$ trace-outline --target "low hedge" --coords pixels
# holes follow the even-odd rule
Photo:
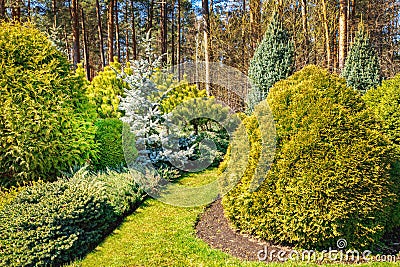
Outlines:
[[[95,247],[116,225],[123,215],[132,210],[142,199],[143,194],[133,182],[133,177],[128,173],[120,173],[112,172],[95,175],[86,175],[82,170],[69,180],[62,179],[52,183],[47,183],[39,186],[35,185],[28,187],[23,191],[0,211],[0,266],[58,266],[83,256]]]

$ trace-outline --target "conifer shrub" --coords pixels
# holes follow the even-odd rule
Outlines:
[[[366,107],[360,96],[346,86],[345,80],[314,66],[309,66],[273,86],[267,99],[273,113],[276,124],[277,142],[276,156],[273,164],[260,187],[254,193],[248,190],[256,165],[260,143],[257,138],[257,126],[250,117],[245,119],[251,145],[248,165],[239,184],[223,198],[225,214],[237,229],[277,243],[292,244],[306,248],[326,248],[334,246],[338,238],[345,238],[351,248],[369,247],[381,238],[385,231],[395,226],[396,207],[399,195],[398,187],[400,175],[391,175],[394,153],[391,143],[381,130],[382,125]],[[224,162],[222,168],[228,164]]]
[[[270,88],[278,81],[286,78],[292,74],[294,69],[294,45],[288,32],[284,27],[282,21],[278,13],[275,13],[261,42],[257,48],[250,63],[248,74],[252,85],[247,101],[248,109],[252,110],[256,104],[266,98]]]
[[[94,129],[92,124],[93,114],[89,106],[82,77],[79,73],[73,74],[70,69],[70,65],[67,60],[52,44],[43,34],[28,24],[2,23],[0,27],[0,160],[0,186],[10,186],[29,181],[41,179],[45,181],[54,180],[61,170],[67,169],[71,166],[84,164],[96,151],[94,140]]]
[[[157,87],[160,91],[160,94],[162,97],[160,104],[160,108],[162,112],[167,113],[172,111],[179,105],[190,99],[195,98],[199,98],[207,96],[206,90],[199,90],[196,85],[190,85],[187,80],[183,79],[184,80],[178,81],[174,80],[172,75],[165,75],[160,72],[156,72],[153,77],[154,82],[156,83]]]
[[[347,56],[342,75],[346,80],[348,86],[353,88],[361,93],[365,93],[366,91],[379,85],[381,81],[381,75],[380,77],[381,70],[377,53],[372,45],[368,34],[365,29],[363,24],[361,23],[358,31],[356,34],[354,42],[351,46],[348,57]]]
[[[0,266],[60,266],[73,260],[84,256],[98,245],[101,240],[114,228],[120,219],[134,208],[141,202],[143,195],[135,183],[131,174],[111,172],[94,175],[88,175],[81,171],[68,180],[62,179],[55,182],[27,187],[0,211]]]
[[[382,120],[384,129],[393,143],[394,143],[397,149],[397,152],[400,156],[400,73],[398,75],[388,80],[383,81],[382,85],[376,88],[370,89],[363,97],[367,104],[374,112],[377,117]]]
[[[122,167],[126,167],[126,165],[122,143],[122,139],[123,123],[121,120],[114,118],[109,118],[105,119],[101,119],[95,123],[96,129],[95,139],[98,145],[98,153],[95,159],[93,159],[93,164],[96,170],[117,169]]]
[[[100,118],[119,118],[124,114],[118,109],[120,101],[119,97],[123,95],[124,91],[125,84],[123,80],[118,77],[118,74],[122,72],[122,67],[120,63],[116,61],[110,63],[110,65],[105,67],[103,71],[99,72],[88,85],[88,93],[91,103],[96,106],[97,112]],[[127,66],[124,70],[129,72],[129,62]]]

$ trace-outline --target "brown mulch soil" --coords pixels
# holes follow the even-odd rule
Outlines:
[[[243,260],[254,261],[259,261],[258,255],[262,256],[265,254],[258,254],[260,250],[271,252],[273,250],[282,250],[290,253],[292,248],[274,245],[268,242],[262,241],[248,235],[242,234],[232,228],[224,214],[221,199],[219,199],[211,204],[200,217],[198,222],[195,227],[197,236],[206,242],[213,248],[220,250]],[[385,236],[384,239],[389,246],[383,250],[388,254],[397,254],[399,251],[400,233],[400,229],[396,229],[390,236]],[[271,259],[268,257],[262,261],[279,261],[275,256]]]
[[[289,251],[289,248],[274,246],[267,242],[258,240],[250,236],[242,234],[231,228],[223,212],[223,208],[221,203],[221,199],[218,199],[201,215],[196,226],[196,230],[197,236],[206,242],[213,248],[221,250],[240,259],[251,261],[258,261],[258,252],[266,248],[270,251],[274,250],[282,250]],[[265,260],[269,262],[269,259]]]

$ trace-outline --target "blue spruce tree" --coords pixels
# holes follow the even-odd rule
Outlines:
[[[365,93],[368,89],[374,88],[380,85],[381,79],[380,73],[381,71],[377,54],[371,43],[368,35],[365,30],[363,25],[361,22],[353,44],[352,45],[348,56],[346,60],[342,75],[346,80],[348,86],[361,92],[361,93]]]
[[[252,88],[249,93],[247,105],[249,110],[251,111],[257,103],[265,99],[270,88],[278,81],[286,78],[293,73],[294,51],[294,46],[289,33],[284,27],[281,19],[277,13],[275,13],[262,41],[256,50],[253,58],[250,63],[248,74],[252,84]]]

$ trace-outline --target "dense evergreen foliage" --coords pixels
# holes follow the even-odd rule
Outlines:
[[[66,170],[69,166],[82,164],[95,152],[94,129],[92,125],[93,113],[87,99],[83,79],[80,73],[72,74],[67,59],[47,40],[46,36],[28,24],[24,25],[7,23],[1,23],[0,28],[0,160],[0,184],[8,186],[20,182],[39,179],[52,180],[59,174],[58,170]]]
[[[116,61],[109,64],[111,65],[105,67],[103,71],[99,72],[93,79],[88,86],[88,93],[90,100],[90,102],[96,106],[97,112],[100,118],[120,118],[123,114],[118,108],[120,100],[119,97],[123,95],[123,89],[125,85],[122,79],[118,78],[118,74],[121,73],[122,69],[121,64]],[[129,62],[126,71],[129,71]]]
[[[374,114],[367,109],[361,98],[345,85],[345,81],[314,66],[310,66],[274,86],[267,98],[275,119],[278,142],[275,161],[261,186],[254,193],[248,190],[258,160],[260,148],[257,121],[250,117],[244,120],[250,135],[251,150],[249,157],[249,163],[240,184],[224,197],[223,202],[225,213],[235,226],[241,230],[269,240],[312,248],[325,248],[333,245],[338,238],[345,238],[351,246],[356,248],[369,246],[380,239],[385,231],[393,227],[396,214],[394,209],[397,202],[399,178],[398,174],[391,176],[390,172],[394,157],[391,143],[381,131],[382,125],[375,118]]]
[[[347,81],[347,85],[361,92],[361,93],[365,93],[366,91],[379,85],[381,80],[380,74],[381,70],[378,57],[376,52],[370,41],[369,37],[362,24],[361,25],[357,33],[353,44],[352,45],[343,70],[342,75]]]
[[[382,85],[376,88],[369,90],[363,97],[369,107],[371,107],[375,113],[383,122],[384,129],[387,133],[392,142],[396,145],[400,156],[400,75],[398,75],[393,78],[385,81],[383,81]]]
[[[291,75],[294,69],[294,47],[290,35],[283,25],[282,20],[276,12],[265,34],[263,39],[255,51],[254,56],[250,63],[248,74],[253,87],[249,94],[248,104],[251,110],[257,102],[258,102],[264,99],[268,93],[270,88],[278,81],[286,78]]]
[[[120,174],[113,172],[96,175],[88,175],[82,170],[69,180],[59,180],[52,183],[38,184],[26,188],[0,211],[0,266],[60,266],[84,255],[91,250],[113,229],[120,218],[139,204],[143,195],[134,183],[132,175],[128,173]]]
[[[92,160],[96,170],[104,170],[108,168],[113,169],[118,169],[126,166],[122,144],[122,139],[123,123],[119,119],[113,118],[109,118],[105,119],[102,119],[96,122],[96,132],[95,139],[98,145],[98,149],[99,151],[95,159]]]

